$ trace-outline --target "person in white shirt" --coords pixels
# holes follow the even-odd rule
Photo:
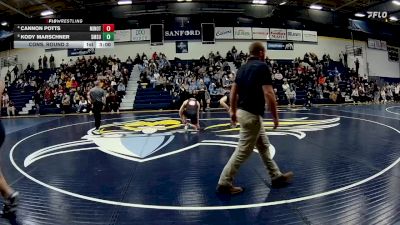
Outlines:
[[[394,90],[394,99],[397,103],[399,100],[399,96],[400,88],[400,84],[396,84],[398,85],[395,85]]]
[[[295,106],[296,98],[296,93],[294,89],[290,88],[286,93],[287,98],[288,102],[288,105],[291,106]]]
[[[1,105],[5,108],[8,104],[9,100],[9,96],[5,91],[2,97],[2,104]]]
[[[88,101],[82,96],[81,95],[77,111],[78,113],[82,113],[83,111],[83,113],[87,112],[88,106]]]
[[[354,103],[358,102],[359,100],[359,91],[357,87],[353,89],[352,94],[352,98]]]
[[[118,69],[118,65],[115,61],[112,66],[112,69],[111,69],[113,73],[117,71]]]
[[[386,90],[387,90],[386,93],[386,97],[388,101],[392,101],[393,99],[393,89],[394,89],[393,85],[389,85]]]
[[[287,81],[288,80],[284,79],[284,84],[282,84],[282,88],[285,93],[289,90],[290,86]]]
[[[382,103],[386,103],[387,99],[386,101],[386,88],[384,87],[383,86],[380,92],[381,97],[381,101]]]

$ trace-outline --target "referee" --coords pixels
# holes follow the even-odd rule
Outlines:
[[[92,106],[92,110],[94,115],[95,121],[95,126],[96,130],[99,130],[101,121],[101,112],[103,108],[104,104],[105,96],[105,91],[100,87],[100,83],[99,81],[95,81],[95,87],[90,90],[89,95],[89,99],[91,100]]]
[[[237,194],[243,192],[244,188],[233,186],[233,180],[241,165],[246,161],[253,151],[254,147],[256,147],[263,162],[268,171],[272,181],[272,187],[282,187],[288,184],[293,176],[293,172],[282,173],[275,162],[271,157],[269,150],[270,144],[263,125],[263,118],[266,101],[272,114],[274,125],[274,129],[278,128],[279,122],[274,91],[272,85],[272,79],[270,69],[265,62],[265,48],[261,42],[254,42],[249,46],[250,56],[246,64],[239,69],[235,82],[232,86],[230,96],[230,113],[232,124],[240,123],[240,135],[238,145],[235,151],[221,173],[218,183],[217,192],[224,194]]]

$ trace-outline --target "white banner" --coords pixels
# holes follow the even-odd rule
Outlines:
[[[150,29],[133,29],[132,32],[132,38],[131,40],[135,42],[136,41],[149,41],[150,39]]]
[[[381,41],[381,49],[387,51],[387,42],[385,41]]]
[[[252,35],[253,39],[258,40],[265,40],[270,39],[269,34],[269,28],[259,28],[253,27],[252,30]]]
[[[252,39],[252,29],[249,27],[235,27],[234,30],[234,39]]]
[[[303,41],[306,42],[318,42],[318,36],[316,31],[311,31],[303,30]]]
[[[287,40],[287,36],[286,29],[270,28],[270,39],[273,40]]]
[[[127,42],[131,41],[131,30],[116,30],[115,33],[115,42]]]
[[[298,41],[303,41],[302,32],[302,30],[297,30],[287,29],[287,40]]]
[[[371,48],[375,48],[375,40],[373,39],[368,38],[368,47]]]
[[[233,34],[233,27],[215,27],[215,39],[228,39],[232,40],[234,35]]]

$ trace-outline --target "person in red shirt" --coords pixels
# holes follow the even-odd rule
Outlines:
[[[318,79],[318,83],[322,85],[326,82],[326,76],[325,78],[323,74],[322,73]]]
[[[47,87],[44,94],[45,103],[48,104],[50,104],[54,97],[53,91],[48,87]]]
[[[158,57],[157,52],[154,52],[152,56],[153,61],[157,60]]]
[[[76,90],[77,89],[79,85],[77,81],[73,78],[72,77],[71,88],[72,90]]]

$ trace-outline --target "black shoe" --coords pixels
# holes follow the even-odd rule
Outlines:
[[[11,214],[15,214],[18,204],[19,197],[19,193],[17,192],[13,192],[6,200],[5,198],[4,206],[2,212],[3,216],[9,215]]]
[[[280,188],[285,187],[290,184],[291,181],[294,175],[292,171],[285,173],[277,177],[272,179],[272,187],[275,188]]]
[[[216,191],[220,194],[224,194],[235,195],[243,192],[245,190],[241,187],[227,186],[218,185]]]

